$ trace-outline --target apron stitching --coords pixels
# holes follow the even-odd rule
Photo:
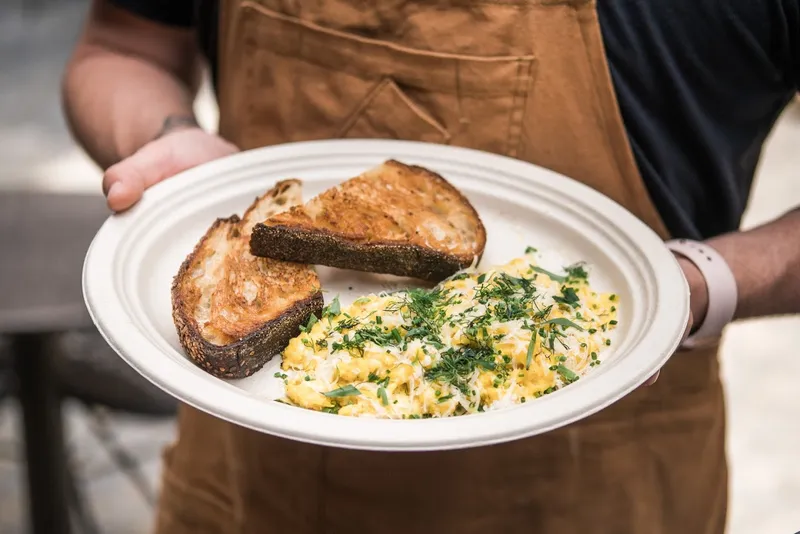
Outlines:
[[[521,78],[518,85],[521,93],[521,102],[514,104],[516,119],[513,124],[513,132],[509,139],[508,151],[510,156],[517,157],[520,150],[522,128],[524,113],[531,90],[531,85],[534,75],[535,64],[532,61],[527,63],[524,74]]]
[[[505,148],[506,155],[513,156],[511,147],[512,145],[512,133],[515,116],[517,115],[516,108],[516,104],[519,92],[520,83],[521,79],[522,63],[517,61],[517,69],[515,80],[514,89],[512,92],[512,100],[509,115],[509,119],[506,138],[506,150]]]
[[[390,81],[389,77],[384,77],[378,81],[378,82],[374,87],[370,89],[368,93],[355,108],[348,118],[344,122],[344,123],[337,133],[335,137],[339,138],[344,136],[352,128],[368,107],[381,91],[383,91],[385,87]]]

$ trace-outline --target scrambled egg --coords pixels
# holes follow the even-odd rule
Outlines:
[[[537,267],[533,248],[524,255],[504,265],[481,271],[467,270],[450,277],[432,289],[415,289],[364,296],[345,309],[335,300],[325,308],[320,319],[313,315],[299,336],[292,339],[283,353],[282,371],[275,375],[285,380],[286,404],[343,415],[389,418],[419,418],[453,416],[491,410],[529,401],[573,383],[590,368],[600,364],[600,353],[612,343],[607,334],[616,327],[618,297],[614,294],[598,294],[589,286],[587,273],[580,263],[569,267],[560,275]]]

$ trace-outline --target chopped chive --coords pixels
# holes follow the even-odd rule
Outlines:
[[[385,390],[384,387],[379,387],[377,391],[377,393],[380,398],[383,405],[388,405],[388,398]]]
[[[356,396],[361,394],[360,390],[353,386],[348,384],[348,385],[336,389],[329,392],[324,393],[325,396],[331,398],[336,398],[350,396]]]
[[[531,339],[529,345],[527,349],[526,362],[526,369],[529,369],[532,360],[533,354],[536,338],[536,330],[533,329]]]
[[[563,365],[560,364],[556,366],[556,371],[560,374],[563,379],[569,383],[573,382],[579,379],[578,375]]]

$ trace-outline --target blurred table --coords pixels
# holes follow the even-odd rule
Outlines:
[[[62,416],[52,353],[47,348],[51,336],[67,330],[92,326],[82,295],[81,275],[84,256],[94,235],[109,214],[103,198],[99,196],[20,192],[1,192],[0,197],[0,323],[0,334],[10,337],[18,386],[18,394],[22,410],[31,527],[35,534],[67,534],[70,528]]]

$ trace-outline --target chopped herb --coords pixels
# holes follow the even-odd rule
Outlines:
[[[273,377],[281,379],[286,379],[287,377],[287,375],[279,371],[279,372],[274,373]]]
[[[486,370],[495,370],[496,366],[494,356],[494,351],[489,347],[484,346],[480,347],[467,347],[451,348],[441,354],[441,358],[438,363],[425,372],[425,378],[431,381],[436,381],[452,385],[458,388],[466,394],[469,380],[474,372],[479,368]]]
[[[616,320],[611,320],[610,322],[609,320],[609,325],[617,325],[618,323],[618,321]]]
[[[587,271],[583,268],[584,263],[577,263],[572,265],[565,268],[569,279],[572,281],[588,281],[588,275]]]
[[[333,299],[329,305],[324,308],[323,313],[323,317],[335,317],[339,315],[341,310],[341,307],[338,296]]]
[[[377,389],[377,393],[383,405],[388,405],[388,398],[385,390],[384,387],[380,387]]]
[[[546,325],[549,324],[553,324],[565,327],[571,327],[583,332],[583,328],[575,323],[563,317],[554,318],[542,323]]]
[[[577,308],[579,304],[580,300],[574,288],[566,286],[562,286],[561,290],[562,296],[554,296],[553,300],[558,303]]]
[[[454,395],[453,394],[449,394],[439,398],[437,401],[438,403],[442,403],[454,397]]]
[[[525,368],[529,370],[532,359],[535,345],[536,337],[536,332],[535,329],[532,333],[532,336],[527,349],[526,362]]]
[[[566,277],[558,275],[540,267],[536,266],[531,266],[531,269],[538,273],[547,275],[551,280],[562,283],[566,281]]]
[[[612,301],[616,301],[617,297],[617,295],[616,294],[612,294],[609,296],[609,300]]]
[[[535,247],[529,246],[525,248],[525,254],[529,254],[538,252],[538,251]]]
[[[325,396],[331,398],[335,398],[360,395],[362,393],[357,388],[349,384],[348,385],[338,388],[329,392],[324,393]]]
[[[579,376],[571,370],[563,365],[559,364],[555,369],[566,383],[571,383],[578,380]]]
[[[610,339],[606,339],[605,344],[605,345],[609,346],[611,345],[611,341]]]
[[[479,275],[477,279],[478,284],[483,284],[486,278],[486,273],[482,273],[484,274]]]

